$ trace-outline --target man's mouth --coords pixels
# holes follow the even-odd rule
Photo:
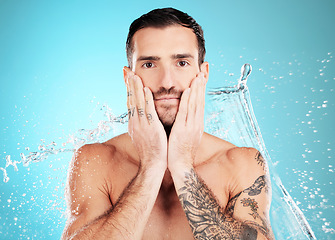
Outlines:
[[[161,96],[154,99],[156,101],[163,102],[174,101],[178,100],[179,102],[180,98],[181,97],[175,96]]]

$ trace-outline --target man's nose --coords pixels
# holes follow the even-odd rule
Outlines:
[[[161,87],[168,89],[175,87],[175,77],[173,71],[168,67],[161,69],[160,78],[160,83]]]

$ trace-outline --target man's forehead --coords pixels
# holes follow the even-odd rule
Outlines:
[[[198,50],[197,39],[195,35],[191,29],[177,25],[173,25],[168,27],[160,28],[156,28],[150,27],[141,29],[134,34],[133,41],[133,54],[138,55],[134,58],[136,59],[140,56],[155,56],[159,57],[160,54],[169,54],[169,56],[174,55],[187,54],[196,57]]]

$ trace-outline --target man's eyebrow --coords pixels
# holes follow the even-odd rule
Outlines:
[[[193,55],[188,53],[183,53],[185,54],[174,54],[170,57],[173,59],[178,59],[189,58],[193,59],[195,57]]]
[[[138,57],[137,61],[148,61],[148,60],[152,61],[156,61],[160,60],[160,57],[156,56],[142,56]]]

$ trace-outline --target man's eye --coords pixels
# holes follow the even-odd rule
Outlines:
[[[184,67],[188,65],[188,62],[186,61],[179,61],[178,64],[178,66],[183,67]]]
[[[149,62],[145,63],[142,65],[144,68],[151,68],[155,65],[153,63]]]

